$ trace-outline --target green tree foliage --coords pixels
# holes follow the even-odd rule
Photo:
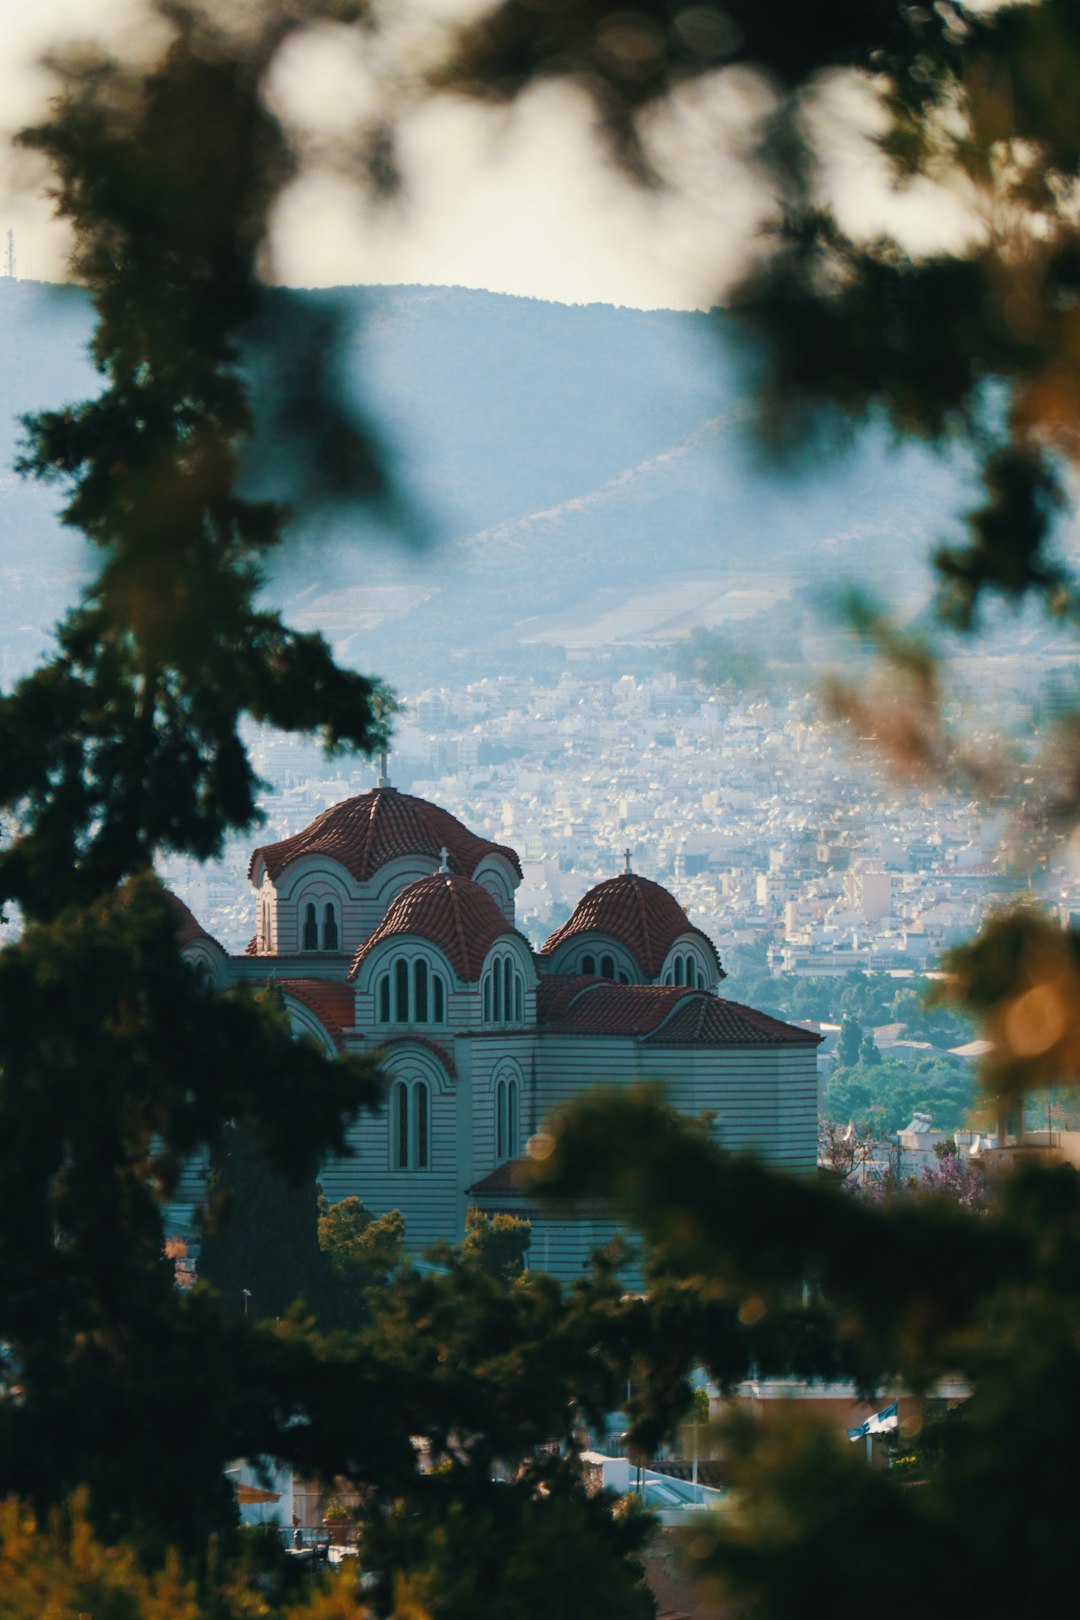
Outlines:
[[[501,1213],[489,1215],[471,1206],[466,1212],[466,1231],[461,1253],[469,1260],[495,1276],[510,1281],[523,1272],[530,1243],[531,1223],[527,1220]]]
[[[151,873],[160,849],[205,856],[253,818],[255,779],[239,732],[244,717],[321,735],[328,747],[373,747],[385,734],[377,684],[337,667],[320,636],[294,634],[256,600],[262,560],[282,538],[285,508],[240,496],[237,479],[253,427],[240,345],[253,322],[272,323],[255,269],[271,197],[291,171],[287,143],[259,93],[268,52],[293,26],[285,8],[240,49],[229,49],[185,6],[161,6],[174,42],[147,74],[77,57],[62,69],[64,92],[50,120],[23,138],[53,164],[58,208],[76,231],[73,271],[90,289],[98,319],[92,352],[104,383],[97,398],[27,420],[23,471],[63,486],[63,519],[89,538],[98,571],[58,631],[56,654],[0,700],[0,799],[17,831],[0,853],[0,900],[21,910],[23,936],[0,954],[0,1118],[4,1131],[0,1330],[18,1388],[0,1404],[0,1483],[43,1509],[85,1483],[97,1524],[155,1545],[196,1546],[234,1514],[221,1469],[229,1457],[303,1450],[293,1418],[316,1355],[225,1322],[201,1294],[178,1293],[163,1262],[160,1199],[173,1189],[181,1159],[235,1120],[275,1171],[301,1179],[321,1154],[343,1150],[348,1121],[382,1092],[370,1060],[329,1061],[291,1038],[281,1011],[250,996],[212,998],[179,959],[174,911]]]
[[[299,1586],[274,1548],[251,1535],[243,1557],[206,1574],[200,1583],[187,1576],[174,1555],[157,1571],[146,1571],[130,1548],[104,1544],[95,1537],[81,1494],[65,1512],[56,1511],[42,1523],[11,1498],[0,1505],[0,1569],[3,1579],[0,1609],[6,1620],[38,1620],[42,1614],[62,1620],[206,1620],[207,1615],[234,1620],[257,1613],[269,1620],[372,1620],[369,1608],[357,1598],[354,1577],[344,1573],[324,1590],[314,1593]]]
[[[729,975],[725,985],[733,996],[785,1020],[841,1024],[846,1017],[854,1019],[866,1030],[898,1023],[904,1038],[925,1041],[946,1050],[972,1040],[974,1024],[957,1002],[944,1003],[940,981],[918,975],[898,979],[889,974],[853,970],[841,975],[820,976],[772,973],[765,950],[740,946],[729,952],[724,963]]]
[[[845,1017],[842,1022],[836,1048],[836,1059],[838,1064],[846,1068],[858,1063],[863,1042],[863,1031],[858,1021],[850,1017]]]
[[[635,1431],[644,1444],[670,1419],[670,1366],[700,1363],[721,1386],[746,1376],[747,1366],[831,1378],[841,1371],[870,1392],[897,1382],[926,1399],[939,1378],[966,1380],[973,1392],[956,1415],[950,1440],[919,1491],[908,1490],[903,1476],[868,1470],[855,1449],[814,1424],[763,1425],[749,1418],[729,1425],[723,1437],[738,1512],[711,1516],[687,1535],[687,1556],[697,1571],[770,1618],[817,1612],[835,1598],[837,1548],[843,1548],[845,1578],[861,1589],[902,1546],[929,1578],[921,1600],[928,1613],[944,1616],[971,1605],[1001,1620],[1058,1603],[1069,1590],[1070,1458],[1080,1432],[1080,1405],[1068,1394],[1077,1369],[1080,1302],[1074,1282],[1080,1219],[1080,1180],[1070,1168],[1028,1168],[990,1182],[986,1209],[976,1215],[946,1191],[876,1204],[855,1199],[834,1186],[779,1177],[751,1160],[728,1157],[646,1090],[631,1099],[597,1095],[559,1123],[552,1153],[536,1164],[535,1177],[551,1194],[614,1198],[643,1237],[650,1290],[641,1342],[650,1334],[667,1355],[643,1358]],[[889,1615],[908,1611],[910,1591],[883,1589],[879,1603]],[[994,1549],[1007,1533],[1028,1552],[995,1564]],[[915,1401],[908,1429],[916,1436],[930,1409]],[[807,1277],[819,1286],[816,1300],[805,1295]]]
[[[687,641],[678,643],[674,649],[672,665],[676,673],[699,681],[707,685],[745,693],[762,688],[766,683],[765,667],[754,653],[701,626],[694,626]]]
[[[213,1287],[227,1312],[272,1320],[283,1317],[300,1297],[317,1309],[322,1291],[323,1266],[318,1237],[314,1163],[296,1178],[274,1171],[260,1152],[251,1129],[229,1123],[221,1129],[210,1161],[210,1228],[200,1244],[198,1278]]]
[[[974,1074],[966,1064],[925,1059],[911,1065],[884,1056],[871,1063],[861,1059],[832,1077],[825,1095],[823,1112],[827,1120],[840,1124],[859,1120],[883,1137],[908,1125],[916,1112],[927,1113],[937,1128],[950,1131],[967,1127],[979,1096]]]
[[[352,1196],[331,1205],[321,1197],[318,1206],[317,1240],[320,1253],[321,1280],[316,1301],[317,1319],[323,1331],[335,1328],[358,1329],[368,1317],[367,1290],[386,1283],[406,1261],[403,1246],[405,1223],[400,1211],[392,1210],[375,1219],[359,1198]]]
[[[631,1360],[650,1343],[642,1302],[625,1296],[609,1265],[567,1292],[541,1271],[506,1277],[508,1248],[520,1250],[522,1232],[504,1227],[498,1244],[475,1222],[484,1239],[439,1253],[436,1271],[404,1271],[392,1287],[369,1294],[370,1318],[353,1351],[394,1404],[396,1423],[421,1448],[426,1470],[356,1472],[368,1495],[360,1546],[366,1564],[385,1573],[379,1603],[387,1606],[403,1594],[445,1620],[541,1620],[551,1613],[608,1620],[653,1615],[653,1601],[643,1585],[641,1555],[652,1524],[646,1515],[614,1516],[610,1498],[586,1496],[574,1458],[583,1427],[599,1432],[623,1402]],[[690,1393],[679,1377],[680,1412]]]

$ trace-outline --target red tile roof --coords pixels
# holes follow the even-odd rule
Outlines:
[[[403,1034],[381,1042],[378,1050],[384,1052],[398,1046],[407,1044],[418,1045],[428,1050],[436,1056],[450,1078],[456,1079],[457,1075],[456,1066],[450,1053],[438,1043],[426,1037],[412,1034]]]
[[[475,835],[446,810],[421,799],[384,786],[329,808],[302,831],[282,841],[258,848],[252,853],[248,874],[252,878],[260,856],[272,881],[292,862],[308,854],[323,854],[340,864],[359,882],[367,882],[385,863],[403,856],[422,855],[437,861],[442,847],[447,848],[451,868],[470,877],[485,856],[496,852],[506,858],[520,878],[521,867],[515,850]]]
[[[166,897],[176,918],[179,945],[181,949],[197,940],[203,939],[217,945],[217,943],[204,927],[200,924],[186,904],[171,891],[166,890]]]
[[[297,1000],[318,1018],[340,1049],[343,1044],[343,1032],[355,1025],[355,996],[351,987],[345,984],[313,979],[280,979],[275,981],[283,995]]]
[[[708,1046],[780,1044],[818,1044],[821,1038],[812,1032],[780,1021],[748,1007],[690,987],[648,986],[621,986],[602,979],[567,975],[555,975],[541,980],[538,998],[538,1019],[546,1033],[640,1038],[659,1045],[697,1045]]]
[[[521,1183],[530,1163],[525,1158],[506,1161],[467,1189],[469,1195],[485,1196],[506,1195],[521,1195],[523,1191]]]
[[[813,1031],[778,1020],[764,1013],[725,998],[695,992],[683,1005],[676,1007],[666,1022],[646,1038],[659,1045],[701,1045],[790,1044],[819,1045],[823,1037]]]
[[[385,938],[409,934],[427,940],[444,950],[461,982],[477,982],[489,947],[502,935],[515,933],[488,891],[468,878],[440,872],[412,883],[396,896],[379,926],[357,951],[348,977],[353,978],[368,953]]]
[[[554,932],[545,943],[541,955],[550,955],[568,939],[586,933],[606,935],[623,944],[632,953],[646,979],[655,979],[659,974],[668,951],[679,936],[692,932],[702,941],[715,961],[719,978],[724,976],[715,948],[706,935],[691,925],[684,910],[666,888],[635,873],[624,872],[595,886],[586,893],[567,922]]]
[[[571,1000],[586,986],[611,982],[598,977],[569,974],[545,974],[540,977],[537,989],[536,1013],[539,1026],[557,1020]]]
[[[705,994],[685,987],[647,986],[622,986],[601,978],[560,976],[555,979],[569,978],[576,991],[568,996],[553,997],[546,1015],[545,1030],[550,1033],[567,1034],[588,1034],[635,1037],[644,1036],[656,1028],[683,998]]]

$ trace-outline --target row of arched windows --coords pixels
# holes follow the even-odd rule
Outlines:
[[[302,926],[302,947],[303,951],[337,951],[339,947],[339,931],[336,907],[333,902],[327,902],[319,908],[312,901],[305,905]]]
[[[693,954],[688,952],[676,954],[671,967],[664,976],[665,985],[686,986],[703,990],[707,988],[705,974],[698,965]]]
[[[416,1170],[428,1168],[430,1159],[430,1087],[423,1079],[397,1080],[392,1089],[390,1101],[391,1147],[391,1168],[398,1170]]]
[[[380,1022],[445,1024],[446,1019],[446,993],[444,980],[439,973],[431,971],[426,960],[420,957],[411,962],[403,957],[396,960],[389,971],[379,979],[377,994],[378,1017]]]
[[[430,1168],[431,1090],[428,1081],[417,1078],[395,1080],[390,1094],[390,1163],[393,1170],[417,1170]],[[521,1091],[519,1079],[512,1076],[497,1080],[495,1091],[496,1158],[499,1163],[516,1157],[520,1150],[521,1132]]]
[[[597,975],[624,985],[629,983],[628,975],[623,971],[617,971],[614,958],[610,953],[604,953],[599,958],[599,963],[593,954],[587,953],[581,959],[581,974],[592,976]]]
[[[510,1024],[521,1025],[524,1021],[524,976],[516,970],[510,956],[495,960],[484,979],[482,992],[483,1020],[484,1024]]]

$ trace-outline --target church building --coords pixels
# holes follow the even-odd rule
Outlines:
[[[591,1248],[613,1236],[618,1225],[602,1211],[552,1212],[536,1205],[517,1180],[528,1142],[557,1108],[595,1085],[627,1086],[641,1079],[662,1079],[673,1104],[696,1117],[710,1110],[719,1143],[796,1172],[812,1172],[817,1156],[817,1036],[717,995],[724,975],[716,949],[665,888],[627,868],[586,892],[569,919],[536,951],[515,925],[515,892],[523,875],[516,851],[478,836],[437,805],[396,790],[381,779],[379,787],[328,809],[299,834],[254,850],[248,874],[255,893],[256,932],[243,956],[229,956],[177,901],[183,953],[217,988],[276,981],[295,1030],[331,1052],[378,1053],[389,1083],[381,1112],[361,1115],[351,1130],[351,1154],[322,1165],[320,1187],[332,1202],[355,1193],[375,1216],[399,1208],[406,1220],[406,1245],[417,1255],[436,1240],[459,1241],[468,1205],[525,1215],[533,1222],[529,1262],[568,1280],[580,1274]],[[199,1201],[195,1167],[179,1196]]]

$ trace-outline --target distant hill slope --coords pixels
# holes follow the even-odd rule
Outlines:
[[[745,385],[723,323],[696,313],[565,306],[457,288],[404,287],[319,291],[305,296],[338,303],[347,314],[348,374],[392,447],[401,484],[427,513],[436,545],[419,555],[405,555],[369,517],[350,514],[298,539],[276,565],[271,589],[303,623],[324,622],[346,656],[403,684],[434,677],[457,651],[498,662],[525,640],[559,640],[571,615],[577,639],[638,634],[644,616],[613,611],[621,599],[665,587],[663,622],[682,622],[702,595],[722,595],[725,579],[750,574],[784,583],[850,574],[908,589],[920,576],[924,552],[964,500],[957,470],[911,447],[891,455],[877,436],[865,433],[849,456],[792,479],[759,466],[747,439]],[[55,523],[59,492],[24,486],[10,472],[18,413],[83,396],[96,385],[85,351],[91,323],[87,301],[80,293],[0,279],[0,535],[7,610],[0,626],[0,666],[6,679],[30,659],[75,586],[84,560],[78,541]]]

